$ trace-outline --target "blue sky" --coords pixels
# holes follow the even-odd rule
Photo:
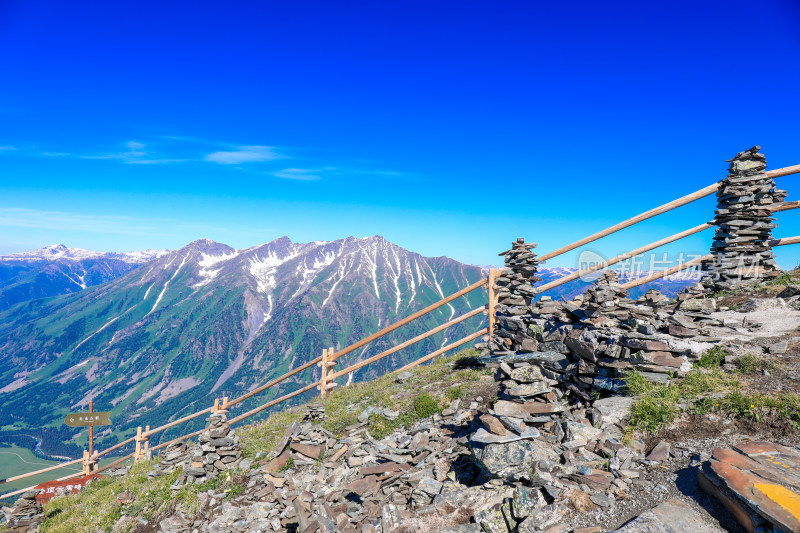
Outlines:
[[[210,238],[241,249],[285,235],[300,242],[377,234],[427,256],[445,255],[474,264],[498,264],[497,254],[519,235],[538,243],[541,254],[724,177],[727,159],[755,144],[762,145],[771,169],[800,163],[800,31],[800,6],[793,0],[702,2],[373,2],[66,2],[0,0],[0,255],[57,243],[97,250],[175,249],[197,238]],[[714,215],[712,197],[593,244],[592,250],[611,256],[707,221]],[[663,249],[673,256],[707,252],[711,231]],[[776,236],[800,235],[800,212],[780,213]],[[779,263],[790,268],[800,262],[800,247],[778,249]],[[779,178],[790,199],[800,199],[800,176]],[[576,253],[552,261],[554,265],[574,266]]]

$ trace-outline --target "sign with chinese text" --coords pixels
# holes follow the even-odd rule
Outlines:
[[[65,424],[72,427],[85,427],[105,425],[111,425],[110,416],[111,412],[88,412],[86,413],[76,413],[70,414],[65,417]]]
[[[90,474],[92,475],[73,478],[67,480],[46,482],[36,486],[35,489],[40,491],[36,497],[37,501],[43,504],[47,502],[52,498],[58,495],[70,494],[74,494],[86,486],[90,481],[104,477],[98,474]]]

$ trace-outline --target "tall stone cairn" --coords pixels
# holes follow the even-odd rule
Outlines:
[[[532,285],[542,279],[535,276],[539,262],[532,250],[538,243],[525,243],[524,238],[519,238],[512,244],[512,248],[497,255],[503,256],[506,267],[495,280],[498,291],[498,302],[496,309],[498,320],[498,327],[492,334],[489,347],[491,351],[504,350],[515,350],[536,351],[536,341],[528,335],[522,317],[531,314],[531,302],[538,292]]]
[[[718,204],[713,224],[717,227],[711,251],[715,258],[705,267],[707,273],[702,283],[705,287],[717,291],[752,285],[777,274],[778,270],[769,242],[772,237],[772,229],[776,227],[773,216],[773,208],[787,196],[787,192],[776,188],[774,181],[766,175],[766,157],[759,152],[761,146],[755,146],[730,160],[729,172],[717,193]]]

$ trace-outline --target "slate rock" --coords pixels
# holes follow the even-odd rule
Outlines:
[[[615,531],[615,533],[714,533],[719,530],[711,525],[692,507],[681,500],[668,500],[645,512]]]

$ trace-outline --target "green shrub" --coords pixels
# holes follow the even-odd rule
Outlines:
[[[414,412],[418,418],[426,418],[436,414],[439,410],[438,402],[427,392],[423,392],[414,398],[413,407]]]
[[[379,440],[389,435],[397,427],[388,419],[383,415],[374,413],[370,415],[368,427],[369,433],[375,439]]]
[[[449,400],[453,401],[464,397],[464,391],[462,386],[458,385],[450,387],[446,391],[446,395]]]
[[[797,283],[797,280],[793,279],[792,276],[787,273],[784,273],[764,283],[764,285],[773,286],[786,286]]]
[[[735,365],[739,373],[752,373],[760,368],[760,364],[758,358],[754,355],[749,353],[740,357],[734,361]]]
[[[234,498],[242,494],[245,490],[245,486],[241,484],[233,484],[226,490],[226,494],[225,499],[229,500]]]
[[[698,361],[693,364],[697,368],[715,368],[722,365],[726,356],[731,354],[720,346],[714,346],[703,353]]]

